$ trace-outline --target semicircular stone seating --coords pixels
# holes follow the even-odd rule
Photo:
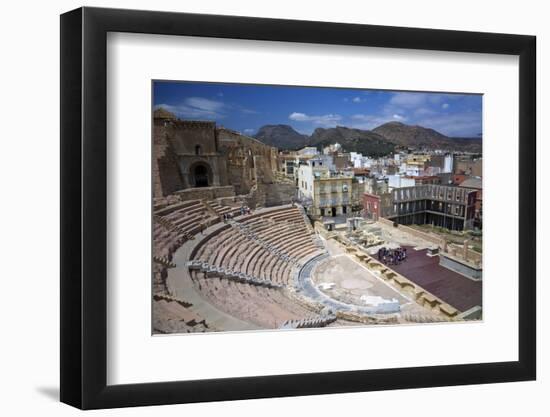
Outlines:
[[[299,207],[289,206],[269,210],[243,217],[236,221],[230,221],[213,235],[206,238],[198,245],[189,264],[190,273],[197,289],[220,309],[233,316],[265,328],[278,328],[291,321],[302,320],[316,317],[316,314],[286,296],[284,287],[292,285],[293,275],[310,259],[325,252],[324,248],[318,242],[312,229]]]
[[[165,265],[171,262],[174,252],[182,245],[189,240],[194,239],[196,235],[209,226],[221,221],[217,212],[204,201],[198,200],[190,200],[186,201],[176,200],[170,200],[169,204],[166,202],[155,204],[153,216],[153,259],[155,263],[159,263]]]
[[[173,255],[177,249],[187,241],[192,239],[205,228],[220,221],[214,210],[201,200],[182,201],[174,195],[160,201],[155,201],[153,212],[153,313],[154,320],[153,327],[154,333],[178,333],[204,331],[212,330],[203,318],[192,310],[192,305],[181,300],[176,300],[169,297],[166,284],[167,270],[176,266],[172,261]]]

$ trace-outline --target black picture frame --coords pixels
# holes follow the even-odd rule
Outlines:
[[[272,19],[96,8],[84,7],[61,15],[61,196],[61,401],[79,408],[88,409],[338,393],[532,380],[536,378],[536,208],[536,38],[532,36]],[[328,44],[514,55],[519,56],[519,278],[519,361],[507,362],[264,376],[108,386],[106,382],[107,368],[107,174],[106,101],[107,93],[106,50],[108,32],[120,32]]]

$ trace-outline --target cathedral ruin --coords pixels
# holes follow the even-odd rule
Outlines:
[[[188,190],[188,194],[196,197],[205,196],[209,198],[239,196],[247,196],[247,204],[254,204],[258,202],[270,204],[289,203],[295,191],[289,180],[277,179],[278,164],[277,159],[277,149],[266,145],[255,139],[225,128],[216,126],[216,122],[180,120],[163,108],[154,111],[153,154],[153,188],[154,198],[163,198],[175,193]]]

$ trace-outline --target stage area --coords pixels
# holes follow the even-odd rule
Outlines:
[[[402,313],[410,313],[428,315],[433,315],[430,311],[422,307],[380,278],[352,257],[346,254],[336,242],[330,240],[325,242],[330,256],[320,262],[313,270],[311,275],[312,281],[316,288],[329,297],[347,304],[362,306],[376,305],[394,301],[398,301]]]

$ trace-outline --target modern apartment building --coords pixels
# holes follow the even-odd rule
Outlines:
[[[461,187],[429,184],[415,186],[396,189],[388,193],[377,196],[369,194],[364,197],[364,215],[368,218],[383,217],[400,224],[429,224],[454,230],[460,230],[473,229],[476,209],[476,198],[477,190]]]

